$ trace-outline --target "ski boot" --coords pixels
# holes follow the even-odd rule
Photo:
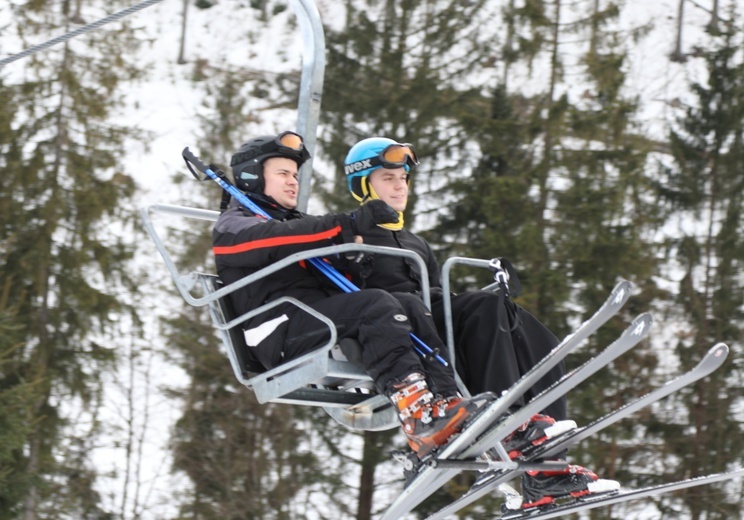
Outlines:
[[[436,397],[430,391],[423,375],[419,373],[412,373],[399,382],[391,385],[386,393],[398,410],[398,415],[401,422],[403,431],[408,438],[409,446],[421,460],[435,449],[446,443],[452,436],[460,431],[464,422],[474,414],[478,407],[474,401],[460,396]]]
[[[522,477],[522,501],[521,508],[525,509],[544,506],[553,504],[557,498],[571,497],[576,498],[592,494],[605,493],[617,490],[620,486],[619,482],[613,480],[599,479],[596,474],[585,468],[575,465],[570,465],[564,470],[538,471],[526,471]]]
[[[531,446],[536,446],[541,444],[547,440],[574,429],[577,427],[575,421],[571,420],[565,420],[557,421],[549,416],[541,414],[536,414],[527,422],[508,436],[503,442],[503,446],[512,460],[522,456],[524,450]]]

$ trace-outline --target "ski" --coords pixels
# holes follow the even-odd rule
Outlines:
[[[562,378],[511,415],[502,423],[497,425],[473,443],[468,449],[468,453],[476,455],[481,453],[501,442],[519,426],[530,420],[532,416],[583,382],[598,371],[635,346],[647,335],[653,322],[652,316],[646,312],[637,317],[613,343],[583,365],[573,371],[566,374]]]
[[[562,437],[554,439],[549,446],[539,446],[532,450],[528,455],[530,459],[550,457],[591,436],[603,429],[631,415],[637,411],[656,402],[709,375],[722,366],[729,353],[729,347],[722,342],[712,346],[695,367],[671,380],[664,385],[635,400],[628,403],[598,419],[585,427],[573,431]]]
[[[574,499],[569,502],[542,509],[538,508],[531,510],[508,512],[494,518],[502,520],[524,520],[558,518],[572,513],[576,513],[600,507],[629,501],[646,497],[689,488],[744,477],[744,468],[729,472],[712,474],[664,484],[635,489],[622,488],[616,491],[605,494],[601,494]]]
[[[476,456],[491,448],[498,446],[514,430],[556,399],[563,395],[640,342],[647,334],[653,321],[650,314],[643,313],[628,326],[620,337],[599,354],[577,369],[567,374],[559,381],[555,383],[501,423],[497,424],[489,431],[474,442],[457,460]],[[522,465],[512,468],[506,467],[502,461],[494,468],[499,470],[484,474],[467,494],[433,515],[430,519],[440,518],[459,510],[484,495],[492,489],[491,482],[497,479],[499,483],[512,478],[524,469]],[[441,468],[449,468],[453,471],[466,468],[446,461],[442,461],[437,465]],[[493,462],[483,461],[481,470],[487,470]],[[517,462],[521,464],[535,461],[531,459]],[[502,453],[502,459],[508,459],[507,453]],[[472,465],[475,461],[467,461]]]
[[[528,419],[532,414],[525,419],[526,413],[521,413],[527,406],[514,415],[502,420],[509,408],[528,390],[569,354],[582,344],[584,340],[616,314],[629,299],[632,285],[624,280],[617,284],[603,305],[573,333],[568,336],[500,397],[483,409],[461,432],[435,454],[438,459],[472,458],[479,455],[492,446],[492,442],[483,440],[481,436],[499,422],[498,432],[503,434],[502,438],[493,442],[497,443]],[[458,469],[437,469],[425,460],[419,467],[413,479],[382,516],[381,520],[397,520],[414,508],[458,473]],[[553,393],[553,401],[570,389],[565,377],[560,383],[564,383],[559,393]],[[480,437],[477,449],[470,446]]]
[[[461,509],[490,493],[504,483],[516,477],[522,467],[526,468],[536,460],[550,457],[591,436],[615,423],[685,387],[690,385],[717,370],[724,363],[729,351],[727,345],[720,343],[712,347],[695,367],[671,380],[664,385],[635,400],[630,402],[598,419],[586,426],[575,429],[524,452],[523,457],[517,461],[521,466],[515,470],[507,471],[491,471],[482,475],[466,494],[428,518],[428,520],[440,519]],[[474,465],[469,469],[480,469]]]

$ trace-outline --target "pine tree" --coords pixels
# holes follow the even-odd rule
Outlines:
[[[547,235],[545,216],[548,202],[548,174],[551,170],[554,136],[560,132],[565,109],[565,99],[554,100],[563,69],[562,56],[558,54],[561,2],[550,3],[540,0],[531,0],[520,5],[506,4],[503,17],[508,29],[503,51],[502,80],[485,96],[473,101],[459,116],[466,133],[479,146],[478,163],[470,167],[465,163],[456,179],[443,189],[449,200],[439,216],[439,223],[429,236],[441,246],[443,255],[460,255],[484,258],[503,256],[517,262],[524,289],[521,302],[559,334],[565,331],[564,319],[555,311],[566,295],[565,282],[549,269],[545,239]],[[538,70],[544,70],[536,64],[543,59],[549,61],[547,89],[535,96],[509,93],[509,86]],[[476,274],[477,285],[482,286],[489,282],[486,272]]]
[[[317,466],[316,456],[301,442],[303,430],[312,428],[311,424],[299,420],[296,407],[285,405],[260,405],[250,392],[236,383],[225,355],[220,352],[211,325],[202,323],[203,313],[190,310],[171,322],[174,332],[168,336],[172,345],[182,356],[184,368],[191,377],[191,383],[182,396],[186,410],[176,424],[173,439],[176,469],[185,473],[192,482],[192,490],[184,489],[178,495],[182,517],[235,519],[242,518],[292,518],[296,505],[293,500],[303,487],[314,479]]]
[[[479,88],[467,78],[480,72],[493,75],[491,41],[487,29],[495,18],[488,1],[467,2],[422,0],[402,2],[369,2],[350,0],[345,3],[346,22],[342,30],[326,29],[328,55],[324,91],[322,122],[329,130],[319,137],[323,155],[338,167],[331,188],[326,190],[326,201],[331,209],[354,207],[355,203],[348,193],[342,167],[343,160],[351,145],[363,138],[378,135],[414,143],[417,151],[426,161],[419,171],[427,171],[412,180],[406,219],[407,227],[414,225],[419,193],[434,191],[457,166],[465,140],[455,123],[455,116],[477,97]]]
[[[619,51],[600,48],[621,45],[611,40],[617,35],[601,33],[598,28],[617,17],[619,11],[611,5],[604,9],[588,2],[574,8],[594,6],[594,14],[574,22],[561,17],[561,2],[528,2],[519,9],[507,11],[508,19],[515,26],[513,39],[522,45],[511,50],[504,67],[514,69],[509,82],[523,81],[538,57],[549,62],[548,82],[542,92],[528,96],[516,85],[512,94],[504,83],[498,84],[490,95],[465,114],[464,125],[478,143],[482,155],[477,166],[447,187],[447,192],[455,196],[457,202],[448,205],[434,232],[437,241],[446,244],[444,253],[479,257],[506,256],[516,262],[523,278],[523,304],[543,319],[558,333],[567,333],[566,313],[561,310],[575,282],[586,282],[591,269],[573,254],[590,254],[593,240],[605,240],[601,233],[611,224],[612,214],[604,218],[604,224],[588,235],[586,227],[597,220],[585,219],[586,215],[565,215],[570,220],[580,223],[584,229],[561,224],[565,212],[592,210],[584,202],[591,194],[578,191],[589,187],[579,179],[597,177],[614,164],[624,165],[629,177],[620,184],[615,177],[607,180],[618,195],[612,200],[615,213],[636,195],[621,190],[630,182],[648,183],[643,178],[646,148],[643,138],[634,133],[632,117],[635,103],[621,98],[623,56]],[[586,79],[585,92],[562,93],[570,90],[563,79],[565,55],[558,51],[568,39],[585,43],[583,66],[571,68],[572,79],[579,76]],[[582,302],[591,307],[619,273],[609,266],[592,284],[597,289],[593,298]],[[607,197],[588,200],[591,207],[605,208]],[[592,144],[605,148],[597,151],[584,151]],[[649,205],[643,205],[636,210],[641,217]],[[643,251],[642,244],[635,244],[637,250]],[[573,191],[563,178],[573,183]],[[596,280],[606,280],[597,287]],[[487,282],[487,275],[478,281]]]
[[[591,309],[598,305],[609,287],[619,277],[631,279],[641,291],[633,297],[623,316],[602,329],[595,337],[596,345],[567,360],[569,368],[577,365],[611,342],[634,315],[647,310],[655,299],[667,297],[655,287],[654,277],[659,271],[659,248],[654,237],[666,214],[655,204],[658,198],[649,160],[650,143],[640,132],[635,118],[639,103],[624,94],[627,35],[616,26],[620,11],[611,3],[603,3],[604,9],[595,0],[593,15],[586,24],[579,22],[573,28],[580,34],[587,34],[588,47],[583,56],[584,93],[566,108],[564,133],[554,159],[553,184],[561,186],[553,194],[552,212],[555,216],[549,232],[553,269],[565,275],[572,285],[573,297]],[[655,383],[658,357],[648,344],[642,343],[568,396],[571,416],[581,423],[585,423],[643,394]],[[628,486],[638,483],[638,471],[628,471],[630,467],[638,468],[655,455],[652,435],[640,436],[638,421],[627,421],[596,436],[569,455],[607,478],[616,478]]]
[[[22,485],[22,503],[1,503],[0,516],[18,513],[28,520],[63,516],[104,516],[94,484],[97,472],[90,467],[89,454],[98,428],[96,412],[102,392],[100,372],[111,365],[116,355],[109,342],[112,322],[122,307],[113,290],[126,276],[125,266],[131,255],[123,231],[131,217],[119,204],[134,193],[134,181],[124,172],[121,157],[122,143],[133,134],[124,128],[113,126],[106,121],[119,101],[119,82],[133,77],[137,71],[120,54],[131,42],[125,27],[64,44],[16,63],[0,97],[3,127],[0,133],[0,188],[0,243],[4,245],[3,272],[12,289],[3,303],[15,311],[14,325],[21,343],[4,358],[14,369],[3,373],[3,385],[10,391],[20,391],[33,382],[33,400],[28,403],[22,450],[16,450],[12,465],[3,467],[14,483]],[[41,1],[14,6],[13,28],[24,43],[51,33],[66,31],[80,14],[71,1],[57,3]]]
[[[19,381],[18,374],[19,364],[15,358],[15,352],[23,346],[21,328],[17,323],[17,311],[7,306],[11,285],[10,280],[0,276],[0,297],[0,504],[4,505],[0,511],[0,518],[8,519],[17,517],[26,494],[31,485],[29,475],[17,472],[18,462],[22,457],[24,441],[32,432],[31,414],[32,410],[31,404],[38,398],[36,381]]]
[[[704,349],[718,341],[727,341],[733,349],[731,360],[741,357],[742,302],[744,295],[740,264],[744,254],[743,230],[744,158],[744,64],[740,53],[744,40],[744,34],[738,24],[735,2],[731,2],[727,21],[720,20],[720,34],[712,36],[710,47],[703,52],[708,80],[691,85],[694,101],[677,123],[670,136],[674,162],[663,170],[662,185],[680,226],[680,235],[667,243],[679,287],[677,300],[681,325],[676,350],[684,369],[696,363]],[[736,415],[737,403],[741,401],[741,372],[735,361],[728,363],[716,374],[696,384],[693,389],[674,398],[687,413],[687,417],[670,416],[664,425],[669,453],[680,462],[675,474],[697,475],[725,470],[742,462],[742,424]],[[711,487],[683,498],[693,519],[740,517],[742,510],[738,498],[727,496],[725,487]]]
[[[633,121],[638,102],[624,97],[624,47],[628,41],[617,28],[618,8],[614,4],[595,2],[566,3],[556,2],[530,2],[506,12],[514,22],[512,52],[504,66],[510,89],[502,82],[492,91],[490,110],[473,109],[464,125],[478,143],[482,154],[476,169],[447,187],[456,202],[449,205],[434,231],[448,254],[480,257],[507,256],[518,268],[524,293],[516,300],[549,326],[560,337],[570,332],[576,306],[592,313],[620,276],[637,281],[643,290],[628,306],[628,311],[601,329],[581,351],[567,359],[567,366],[573,369],[614,339],[634,313],[647,309],[652,300],[662,295],[651,282],[658,269],[653,235],[665,215],[654,205],[657,197],[648,162],[649,145]],[[582,425],[648,389],[657,362],[655,353],[640,346],[568,396],[570,416]],[[618,477],[630,485],[634,477],[623,471],[636,454],[619,439],[640,440],[631,427],[621,425],[571,451],[570,460],[585,464],[608,478]],[[547,79],[542,89],[529,96],[518,82],[529,78],[532,70],[542,70]],[[583,57],[578,64],[567,65],[569,53]],[[487,273],[477,280],[481,286],[489,281]],[[537,62],[548,63],[547,71],[538,67]]]

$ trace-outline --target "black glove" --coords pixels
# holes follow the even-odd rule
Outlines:
[[[386,203],[378,199],[369,201],[358,209],[350,213],[350,223],[352,231],[356,235],[363,235],[365,231],[372,230],[377,224],[384,224],[397,223],[399,219],[398,213]]]

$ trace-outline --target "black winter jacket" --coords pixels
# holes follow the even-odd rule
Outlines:
[[[363,282],[364,288],[379,288],[391,292],[420,293],[422,275],[417,263],[407,258],[376,254],[374,260],[374,275],[371,279],[367,279]],[[365,233],[363,237],[364,244],[405,249],[418,253],[424,260],[427,267],[432,297],[433,301],[441,298],[441,280],[440,271],[432,249],[428,242],[404,228],[398,231],[392,231],[378,227],[373,230]]]
[[[217,272],[223,283],[229,284],[241,279],[296,252],[328,246],[353,240],[347,214],[311,216],[261,203],[262,208],[267,210],[273,219],[266,219],[239,205],[233,205],[221,214],[213,229],[213,248]],[[341,291],[308,262],[302,261],[289,266],[232,294],[231,299],[236,312],[242,314],[258,306],[283,296],[290,296],[309,304]],[[247,329],[288,311],[293,312],[296,307],[285,305],[250,320],[243,327]],[[341,266],[342,260],[338,260],[336,267]]]

